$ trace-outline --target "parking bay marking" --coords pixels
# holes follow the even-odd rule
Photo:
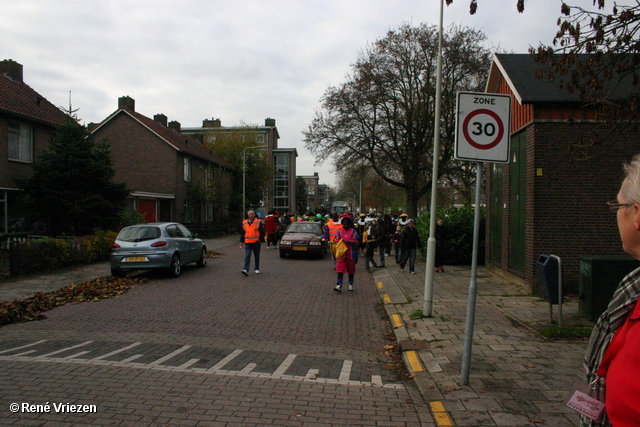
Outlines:
[[[356,380],[351,379],[354,361],[345,359],[343,360],[318,356],[305,356],[301,362],[294,369],[293,365],[298,355],[288,353],[273,372],[256,372],[257,363],[247,362],[241,369],[224,369],[245,350],[235,349],[209,368],[192,367],[199,362],[204,363],[206,359],[198,358],[191,358],[180,364],[173,364],[166,363],[181,355],[188,357],[190,350],[195,352],[214,351],[214,349],[193,347],[189,345],[184,345],[148,363],[133,362],[147,355],[140,353],[131,355],[120,360],[113,360],[115,356],[140,346],[144,343],[138,342],[128,344],[102,355],[90,358],[79,358],[91,352],[87,351],[73,353],[69,355],[62,354],[72,350],[92,343],[99,344],[92,341],[87,341],[72,345],[63,342],[64,347],[59,348],[59,343],[46,340],[42,340],[6,349],[0,352],[0,360],[85,364],[177,371],[181,372],[252,377],[258,377],[268,379],[280,379],[296,381],[391,388],[404,388],[403,384],[391,382],[384,383],[381,375],[371,374],[371,381]],[[308,366],[310,358],[316,361],[311,364],[330,365],[341,362],[340,372],[336,376],[320,376],[320,369]],[[305,375],[285,374],[291,369],[299,372],[307,366]],[[269,353],[276,357],[282,357],[275,353]],[[24,352],[18,351],[27,348],[31,349]]]

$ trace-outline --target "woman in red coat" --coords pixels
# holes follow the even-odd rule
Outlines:
[[[338,276],[334,291],[339,293],[342,292],[342,288],[344,273],[348,273],[348,290],[353,292],[353,286],[355,271],[355,266],[357,262],[358,254],[359,235],[353,227],[353,221],[351,217],[346,216],[341,219],[342,229],[338,231],[335,240],[336,246],[340,241],[344,241],[349,247],[342,257],[337,257],[336,265],[336,269]]]

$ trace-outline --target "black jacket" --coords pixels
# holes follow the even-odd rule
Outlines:
[[[418,234],[418,230],[414,227],[414,228],[407,226],[402,232],[400,238],[400,247],[404,249],[410,249],[423,248]]]

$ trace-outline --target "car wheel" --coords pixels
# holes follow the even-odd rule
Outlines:
[[[196,262],[197,267],[203,268],[206,267],[207,263],[207,252],[206,247],[203,247],[200,259]]]
[[[127,272],[125,270],[119,269],[111,269],[111,275],[114,277],[122,278],[126,277]]]
[[[286,258],[286,252],[282,250],[280,250],[280,258]]]
[[[174,278],[179,276],[181,272],[181,262],[179,254],[175,253],[172,258],[171,261],[168,271],[169,276]]]

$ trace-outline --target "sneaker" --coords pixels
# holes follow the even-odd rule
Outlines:
[[[349,283],[348,288],[349,291],[353,291],[354,290],[353,288],[353,284],[351,283]]]
[[[382,264],[381,266],[380,264],[380,268],[386,268],[385,265],[386,264]]]
[[[340,284],[336,284],[335,288],[334,286],[334,291],[340,293],[342,292],[342,285]]]
[[[255,271],[255,274],[260,274],[260,272],[257,268]]]
[[[410,272],[411,275],[415,275],[415,272],[413,271]]]
[[[405,269],[401,268],[400,267],[399,272],[404,272],[404,270]]]
[[[247,270],[242,270],[242,275],[247,276],[248,276],[248,274]]]

